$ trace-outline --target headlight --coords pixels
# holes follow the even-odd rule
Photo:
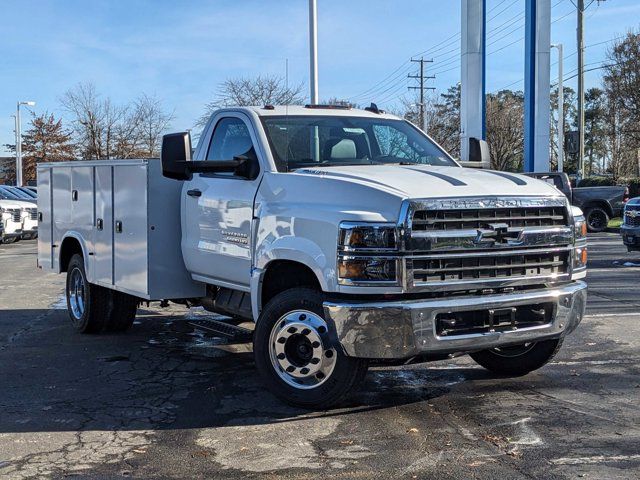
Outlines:
[[[573,269],[577,270],[586,268],[588,254],[587,253],[587,225],[582,210],[577,207],[572,207],[572,211],[574,222],[575,242],[575,246],[573,258]]]
[[[396,234],[396,229],[394,224],[377,224],[373,223],[369,224],[359,224],[344,222],[340,224],[340,230],[338,242],[340,249],[345,251],[362,250],[395,250],[397,245]]]
[[[338,260],[338,267],[339,283],[343,284],[347,284],[388,282],[397,283],[397,264],[398,260],[396,258],[364,257],[340,257]]]
[[[587,226],[585,218],[581,209],[577,207],[572,207],[572,211],[574,222],[574,228],[576,244],[581,241],[586,241],[587,233]]]

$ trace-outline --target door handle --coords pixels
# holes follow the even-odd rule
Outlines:
[[[116,233],[122,233],[122,221],[119,221],[119,220],[115,222],[115,229]]]
[[[96,222],[96,224],[97,230],[103,230],[103,220],[104,219],[98,218]]]
[[[201,190],[197,189],[192,189],[187,191],[187,195],[194,197],[200,197],[202,194]]]

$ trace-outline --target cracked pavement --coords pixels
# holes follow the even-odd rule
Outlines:
[[[157,302],[140,310],[134,327],[126,334],[84,335],[74,333],[60,301],[64,277],[40,272],[35,269],[35,242],[0,245],[0,478],[20,479],[45,478],[339,478],[510,478],[640,478],[640,304],[639,267],[624,267],[625,262],[640,263],[639,255],[626,253],[617,234],[591,235],[588,314],[576,333],[568,338],[557,357],[543,369],[521,378],[496,378],[466,358],[402,367],[372,367],[361,390],[342,408],[320,412],[301,411],[281,404],[262,387],[246,347],[233,354],[225,340],[206,337],[189,326],[187,319],[204,313],[173,306],[162,310]]]

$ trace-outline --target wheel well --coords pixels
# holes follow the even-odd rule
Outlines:
[[[60,250],[60,271],[66,273],[69,262],[73,256],[73,255],[78,254],[82,256],[83,254],[82,248],[79,241],[75,238],[71,237],[68,237],[63,240]]]
[[[607,202],[599,201],[595,201],[587,203],[582,207],[581,207],[586,214],[587,210],[591,208],[600,208],[604,210],[610,218],[611,217],[613,216],[613,212],[611,207]]]
[[[319,291],[321,290],[320,283],[311,269],[305,265],[294,261],[276,260],[268,264],[263,278],[262,285],[261,306],[264,306],[272,298],[276,295],[288,289],[296,287],[310,287]]]

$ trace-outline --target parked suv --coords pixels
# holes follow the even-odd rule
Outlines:
[[[625,245],[626,245],[629,252],[634,251],[640,251],[640,197],[636,197],[628,201],[624,208],[623,223],[621,226],[621,234]]]

